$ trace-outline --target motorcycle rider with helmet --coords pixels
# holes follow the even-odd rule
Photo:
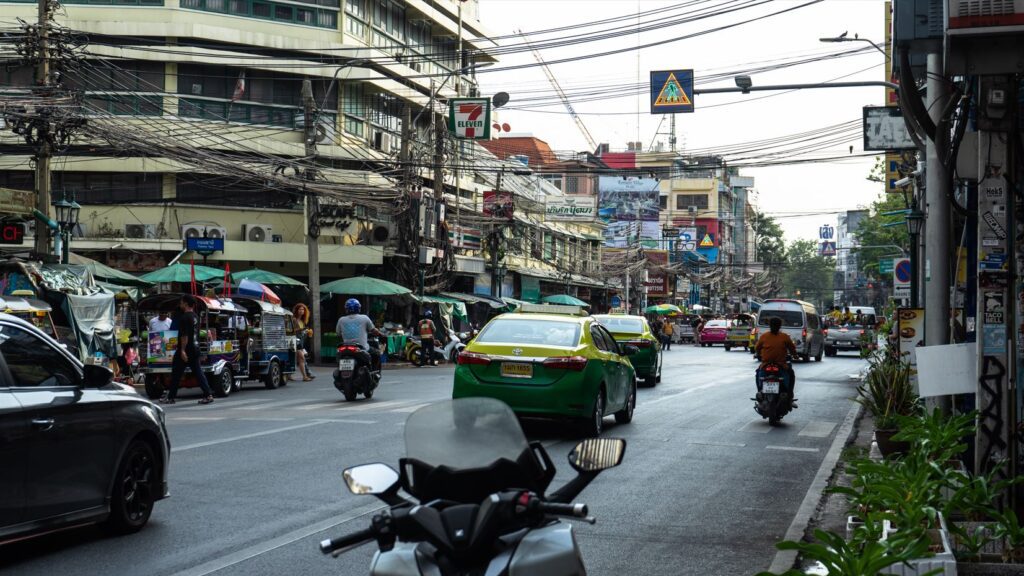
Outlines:
[[[785,377],[785,383],[791,398],[795,388],[795,374],[790,363],[788,361],[787,354],[797,356],[797,350],[794,343],[788,334],[781,332],[782,320],[778,317],[770,317],[769,322],[769,331],[761,335],[756,344],[755,351],[761,361],[756,374],[759,382],[763,376],[765,365],[773,363],[783,367]]]
[[[346,301],[345,306],[346,315],[339,318],[336,327],[336,333],[343,344],[357,345],[370,356],[371,368],[375,372],[381,370],[381,354],[379,348],[369,345],[369,335],[380,337],[384,334],[378,330],[369,317],[361,313],[361,302],[355,298],[351,298]]]

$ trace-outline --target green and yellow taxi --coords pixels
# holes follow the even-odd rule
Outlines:
[[[645,385],[652,387],[661,381],[662,367],[662,347],[658,339],[653,333],[646,319],[642,316],[615,314],[595,315],[594,318],[611,332],[616,341],[624,345],[632,345],[638,347],[638,353],[630,357],[638,378],[644,379]]]
[[[459,355],[454,378],[453,398],[488,397],[502,400],[520,417],[567,419],[582,424],[584,433],[597,436],[601,433],[605,416],[613,415],[618,423],[631,422],[636,401],[636,375],[628,355],[638,352],[634,346],[621,346],[604,326],[575,306],[523,304],[517,312],[503,314],[492,319]]]

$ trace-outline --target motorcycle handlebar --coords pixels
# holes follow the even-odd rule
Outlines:
[[[376,538],[376,532],[373,528],[369,528],[341,537],[332,539],[328,539],[321,541],[319,546],[322,553],[326,555],[331,554],[339,550],[368,542]]]
[[[572,517],[579,518],[586,518],[588,515],[588,508],[586,504],[579,503],[567,504],[544,502],[540,502],[539,508],[543,512],[551,515]]]

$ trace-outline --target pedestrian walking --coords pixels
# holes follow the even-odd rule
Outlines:
[[[666,321],[663,326],[662,330],[663,336],[663,340],[664,348],[666,351],[671,349],[672,339],[674,332],[674,324],[670,321]]]
[[[694,338],[695,346],[700,347],[701,345],[701,333],[704,326],[704,321],[702,317],[698,317],[694,321]]]
[[[178,331],[178,343],[172,362],[171,384],[166,397],[161,398],[161,403],[174,405],[180,383],[186,367],[190,369],[203,393],[203,398],[197,403],[202,404],[208,404],[214,402],[211,390],[203,372],[200,362],[200,353],[198,343],[198,328],[199,320],[194,311],[196,303],[195,297],[188,294],[182,296],[179,305],[179,312],[174,321]]]
[[[310,312],[307,306],[302,303],[297,303],[293,308],[292,312],[296,325],[296,362],[297,368],[302,377],[305,382],[312,381],[314,376],[309,369],[307,362],[308,353],[306,349],[308,345],[311,330],[308,326]]]

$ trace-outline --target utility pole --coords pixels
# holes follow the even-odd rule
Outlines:
[[[36,210],[45,215],[50,215],[51,193],[51,157],[53,152],[51,143],[49,122],[41,122],[35,159],[36,163],[35,175],[36,187]],[[36,90],[46,95],[51,91],[51,60],[49,36],[49,30],[54,4],[49,0],[38,0],[38,55],[39,61],[36,68]],[[42,258],[50,254],[50,229],[40,221],[35,227],[34,246],[37,257]]]
[[[670,130],[669,139],[670,151],[675,152],[677,143],[676,130],[676,116],[674,113],[670,115]]]
[[[321,349],[322,335],[320,301],[320,271],[318,243],[320,233],[317,197],[306,188],[305,182],[303,188],[307,224],[308,278],[312,301],[310,307],[313,332],[312,342],[314,363],[319,363],[321,359]],[[317,154],[316,129],[313,120],[315,116],[316,106],[310,79],[305,79],[302,84],[301,93],[304,110],[304,125],[305,167],[303,175],[305,181],[312,182],[316,179],[315,163]]]
[[[950,212],[951,177],[941,158],[947,148],[948,136],[948,127],[942,116],[949,96],[948,81],[945,76],[942,50],[937,48],[927,54],[927,99],[926,106],[936,126],[935,139],[929,139],[926,144],[926,186],[925,195],[926,219],[924,235],[925,257],[924,261],[925,311],[925,343],[929,346],[949,344],[950,293],[950,238],[952,234]],[[949,414],[951,404],[949,395],[932,398],[936,407]]]
[[[492,274],[492,288],[491,293],[500,298],[501,294],[503,278],[500,272],[500,263],[499,254],[502,235],[502,228],[496,227],[491,234],[490,250]],[[500,199],[502,184],[503,168],[497,172],[495,193]]]

